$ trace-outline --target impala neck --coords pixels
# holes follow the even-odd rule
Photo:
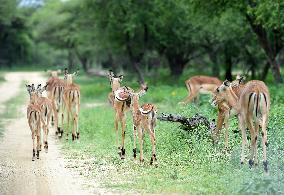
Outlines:
[[[233,108],[238,112],[239,111],[238,104],[238,99],[239,99],[233,90],[230,88],[227,93],[227,98],[229,105]]]
[[[73,83],[73,81],[72,77],[67,77],[66,83],[68,84],[68,85]]]
[[[139,109],[139,99],[138,95],[135,94],[132,99],[133,103],[132,101],[132,105],[134,113],[136,113]]]
[[[112,87],[111,85],[112,89],[112,93],[113,92],[120,88],[120,82],[114,80],[112,83]]]
[[[30,99],[30,103],[32,104],[36,104],[37,102],[37,98],[39,97],[35,94],[31,94]]]

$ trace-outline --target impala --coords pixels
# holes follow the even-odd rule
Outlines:
[[[45,97],[42,96],[43,91],[45,91],[47,87],[47,85],[46,85],[43,87],[42,88],[40,83],[37,87],[36,92],[37,97],[36,98],[36,102],[39,107],[40,107],[41,114],[42,120],[43,118],[42,126],[44,133],[44,138],[43,136],[44,142],[44,147],[47,153],[48,149],[48,140],[47,142],[48,137],[50,120],[52,115],[53,114],[55,113],[55,109],[53,105],[51,100],[49,98]]]
[[[124,145],[125,135],[126,121],[125,116],[126,112],[130,110],[131,105],[131,101],[130,92],[134,91],[130,88],[125,86],[119,88],[115,91],[114,92],[114,101],[113,105],[115,112],[115,124],[114,122],[116,133],[116,143],[118,147],[118,152],[122,160],[123,159],[125,158],[125,150]],[[119,147],[118,140],[118,128],[119,122],[121,125],[121,133],[122,135],[121,144]]]
[[[219,95],[215,90],[213,97],[211,101],[211,103],[213,106],[217,106],[218,109],[217,126],[212,136],[214,142],[218,142],[217,141],[219,137],[220,130],[222,129],[223,123],[226,130],[225,137],[225,148],[228,149],[228,138],[229,118],[236,115],[236,113],[232,107],[225,101],[221,95]],[[235,79],[232,83],[232,88],[233,92],[237,95],[238,99],[240,97],[240,93],[242,90],[244,86],[244,77],[237,76],[236,81]]]
[[[140,107],[139,104],[139,98],[146,93],[146,92],[148,88],[145,84],[142,84],[141,87],[140,91],[136,92],[130,92],[132,104],[133,125],[134,131],[134,147],[133,151],[134,155],[134,158],[136,158],[136,133],[138,130],[138,134],[140,146],[140,162],[144,162],[143,153],[143,149],[144,133],[146,130],[149,134],[152,146],[152,154],[150,164],[152,164],[157,161],[156,154],[156,142],[155,129],[157,117],[157,109],[155,105],[151,104],[145,104]]]
[[[39,159],[39,155],[41,142],[40,138],[41,122],[41,111],[36,101],[36,95],[35,91],[34,84],[30,85],[26,85],[26,87],[30,97],[30,101],[27,107],[27,117],[29,126],[31,131],[33,143],[33,148],[32,161],[36,160],[35,159],[35,155],[38,157],[36,158]],[[37,144],[35,143],[35,139],[37,139]],[[35,150],[37,153],[35,154]]]
[[[62,110],[63,110],[63,95],[65,86],[65,82],[57,77],[51,77],[47,82],[47,87],[46,89],[48,97],[51,101],[54,108],[55,108],[54,119],[56,130],[56,134],[58,134],[60,138],[63,134],[63,128],[64,114]],[[61,119],[61,126],[59,126],[59,121],[58,123],[59,117],[60,115]]]
[[[65,82],[65,86],[63,100],[64,98],[65,107],[67,111],[67,124],[66,135],[66,139],[68,139],[69,126],[72,126],[72,140],[79,139],[79,122],[80,102],[80,88],[77,84],[73,83],[73,77],[77,75],[79,71],[74,72],[73,74],[69,74],[67,69],[65,69],[65,74],[64,78]],[[71,117],[71,121],[70,123],[70,119]]]
[[[195,99],[197,99],[200,93],[202,94],[207,93],[211,93],[211,94],[215,91],[217,87],[221,85],[222,83],[218,78],[214,77],[204,76],[200,75],[198,76],[194,76],[184,82],[187,88],[189,94],[188,95],[182,102],[179,103],[184,104],[186,104],[190,102]]]

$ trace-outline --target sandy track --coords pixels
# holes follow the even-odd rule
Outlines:
[[[39,194],[43,195],[48,194],[62,194],[66,195],[73,194],[90,194],[90,190],[86,189],[84,180],[66,168],[66,163],[60,154],[54,134],[54,130],[50,127],[49,146],[49,152],[45,153],[43,150],[40,154],[40,159],[33,162],[31,161],[32,153],[32,144],[31,133],[27,123],[25,105],[23,105],[18,112],[22,112],[21,117],[14,119],[6,126],[3,138],[0,138],[0,194],[13,194],[18,195],[25,194],[30,195],[35,194]],[[21,92],[19,88],[25,88],[23,81],[33,82],[36,84],[41,83],[45,83],[45,79],[38,73],[34,73],[22,72],[18,73],[7,73],[5,76],[6,82],[0,86],[0,104],[2,108],[5,102]]]

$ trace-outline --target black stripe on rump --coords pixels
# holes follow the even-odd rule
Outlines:
[[[257,116],[258,111],[259,99],[259,95],[261,94],[256,94],[256,99],[257,97],[256,102],[256,110],[255,108],[256,118]]]
[[[254,93],[252,93],[249,95],[248,107],[248,109],[250,104],[251,98]]]
[[[267,98],[265,94],[263,93],[262,93],[264,97],[266,106],[267,108]]]

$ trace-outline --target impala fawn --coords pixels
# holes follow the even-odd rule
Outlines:
[[[29,126],[31,131],[33,143],[32,160],[33,162],[35,159],[35,154],[37,157],[38,160],[39,158],[40,148],[41,142],[40,138],[41,139],[40,135],[42,118],[41,117],[41,111],[39,106],[36,101],[37,96],[35,92],[34,84],[30,85],[26,85],[26,87],[30,97],[30,101],[27,107],[27,117]],[[37,144],[35,143],[35,139],[37,139]]]
[[[157,109],[155,105],[151,104],[145,104],[140,107],[139,104],[139,98],[143,95],[145,94],[148,89],[148,88],[145,84],[141,84],[141,89],[137,92],[130,92],[132,104],[133,125],[134,141],[134,146],[133,153],[135,159],[136,157],[136,134],[138,130],[138,134],[140,146],[140,161],[142,162],[144,161],[143,152],[143,148],[144,134],[146,130],[149,134],[152,146],[152,154],[150,164],[152,164],[157,161],[156,154],[156,144],[155,129],[157,117]]]
[[[67,69],[65,69],[65,74],[64,78],[65,82],[65,86],[63,100],[64,98],[65,107],[67,111],[67,124],[66,135],[66,139],[68,139],[69,127],[70,126],[72,126],[72,140],[79,139],[80,134],[79,133],[79,122],[80,102],[80,87],[77,85],[73,83],[73,77],[77,75],[79,71],[74,72],[73,74],[69,74]],[[71,117],[71,122],[70,120]]]

